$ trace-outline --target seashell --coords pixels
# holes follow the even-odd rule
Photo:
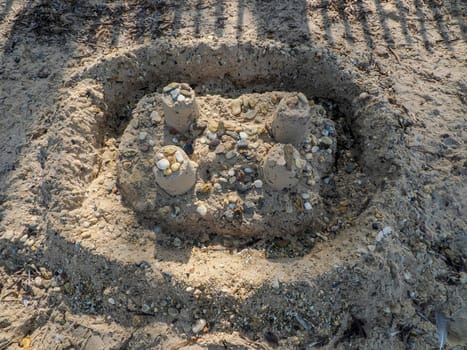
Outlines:
[[[169,168],[170,164],[169,160],[164,158],[157,161],[156,165],[158,169],[163,170],[165,170]]]
[[[180,151],[176,151],[174,155],[176,160],[178,163],[182,163],[184,162],[184,158],[181,152]]]
[[[163,149],[163,153],[165,156],[169,156],[174,154],[177,150],[177,148],[173,146],[167,146]]]
[[[176,162],[172,164],[171,164],[170,168],[172,171],[173,172],[177,172],[180,168],[180,163]]]

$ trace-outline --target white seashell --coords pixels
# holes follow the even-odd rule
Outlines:
[[[168,159],[163,158],[163,159],[158,160],[156,164],[158,169],[163,170],[168,169],[170,167],[170,163]]]
[[[181,152],[180,151],[176,151],[174,155],[176,160],[177,160],[178,163],[182,163],[184,162],[184,158]]]

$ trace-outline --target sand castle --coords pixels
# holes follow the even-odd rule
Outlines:
[[[233,100],[214,95],[197,97],[194,90],[186,83],[171,83],[157,93],[143,97],[135,108],[131,121],[122,137],[118,166],[119,187],[125,202],[145,219],[154,220],[169,230],[188,232],[205,232],[232,235],[279,235],[322,226],[322,203],[319,191],[320,180],[328,172],[334,161],[336,142],[334,123],[323,115],[319,105],[314,105],[303,93],[277,92],[243,95]]]

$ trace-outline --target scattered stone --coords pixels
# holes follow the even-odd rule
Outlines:
[[[353,163],[347,163],[344,168],[345,172],[349,174],[353,173],[356,168],[356,165]]]
[[[235,151],[231,150],[232,151],[228,151],[225,155],[226,159],[228,159],[228,160],[233,158],[236,157],[237,153]]]
[[[247,139],[240,139],[237,143],[237,147],[240,149],[248,148],[249,142]]]
[[[314,146],[311,148],[311,152],[314,153],[316,153],[320,151],[320,150],[319,146]]]
[[[392,232],[392,228],[388,226],[387,226],[383,228],[382,233],[386,236],[390,235]]]
[[[312,209],[312,206],[310,202],[305,202],[304,205],[304,209],[308,211]]]
[[[150,120],[151,118],[152,123],[157,124],[161,122],[162,121],[162,117],[160,115],[157,111],[152,111],[150,115]]]
[[[320,138],[318,142],[319,146],[321,146],[325,148],[329,148],[332,145],[333,141],[331,138],[326,136],[327,137]]]
[[[241,140],[245,140],[248,139],[248,135],[247,133],[242,131],[242,132],[239,133],[239,136]]]
[[[206,206],[202,205],[199,205],[196,210],[197,210],[198,214],[202,216],[205,216],[207,214],[207,210]]]
[[[192,332],[196,334],[200,332],[205,328],[207,323],[205,319],[200,319],[196,321],[194,325],[193,323],[192,330]]]
[[[194,151],[193,146],[192,144],[188,143],[183,146],[183,149],[187,155],[192,155]]]
[[[229,220],[233,220],[234,214],[232,210],[229,209],[224,212],[224,217]]]
[[[182,241],[177,237],[176,237],[173,242],[173,245],[178,248],[182,246]]]
[[[140,132],[138,137],[140,141],[142,141],[146,140],[147,136],[147,132],[141,131],[143,132]]]
[[[274,276],[272,283],[272,288],[277,289],[281,288],[280,287],[280,284],[277,276]]]
[[[178,98],[180,93],[180,89],[176,88],[177,89],[174,89],[169,92],[173,100],[176,101]]]
[[[217,139],[217,133],[213,132],[212,132],[208,130],[206,134],[206,137],[207,135],[208,139],[213,140]]]
[[[254,213],[255,204],[253,202],[247,201],[243,203],[243,207],[245,215],[253,215]]]
[[[236,116],[240,114],[241,113],[242,103],[241,99],[236,99],[231,102],[231,113]]]
[[[256,111],[253,109],[251,110],[250,110],[244,114],[244,116],[247,120],[251,120],[255,119],[256,115]]]
[[[261,189],[263,186],[263,181],[259,179],[258,179],[253,182],[253,186],[258,189]]]

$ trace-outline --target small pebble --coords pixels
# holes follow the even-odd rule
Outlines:
[[[198,214],[202,215],[200,216],[205,216],[207,214],[207,210],[206,206],[202,205],[199,205],[196,210],[197,210]]]
[[[253,173],[253,169],[249,167],[245,167],[244,170],[244,171],[246,174],[250,174]]]
[[[147,132],[143,132],[145,131],[141,132],[140,132],[138,137],[140,141],[144,141],[147,137]]]
[[[230,210],[226,210],[224,213],[224,217],[229,220],[232,220],[234,216],[233,211],[229,209]]]
[[[159,123],[163,120],[162,119],[160,115],[157,111],[153,111],[152,113],[151,111],[150,118],[153,123]]]
[[[232,168],[231,167],[228,171],[228,175],[230,176],[234,176],[235,174],[235,170]]]
[[[206,320],[202,319],[198,319],[192,327],[192,332],[196,334],[202,331],[206,325],[207,324]]]
[[[231,159],[235,157],[236,156],[236,152],[231,150],[232,151],[227,152],[225,155],[226,159]]]
[[[169,168],[163,170],[163,174],[166,176],[170,176],[172,174],[172,170]]]
[[[242,131],[242,132],[239,133],[239,135],[240,139],[244,140],[248,139],[248,135],[247,133]]]
[[[307,200],[311,198],[311,195],[308,193],[302,193],[301,195],[302,199]]]
[[[248,201],[243,203],[244,213],[247,215],[253,215],[254,213],[254,208],[255,206],[253,202],[248,202]]]
[[[280,287],[280,284],[277,276],[275,276],[272,282],[272,288],[277,289],[281,288]]]
[[[115,305],[116,303],[114,299],[112,298],[108,298],[108,303],[112,305]]]
[[[239,136],[238,133],[237,133],[234,131],[226,131],[225,134],[236,140],[239,140]]]
[[[240,139],[237,143],[238,148],[247,148],[249,144],[248,140],[246,139]]]
[[[311,210],[312,208],[312,206],[310,202],[305,202],[304,205],[305,210]]]
[[[314,146],[311,148],[311,152],[313,153],[317,153],[320,149],[319,146]]]
[[[158,169],[163,170],[165,170],[169,168],[170,164],[169,160],[164,158],[157,161],[156,165]]]
[[[193,146],[192,144],[188,143],[183,146],[183,149],[187,155],[189,155],[193,154],[194,151]]]
[[[182,246],[182,242],[177,236],[174,240],[173,245],[178,248]]]
[[[217,133],[213,132],[212,132],[208,130],[206,134],[209,139],[212,140],[217,139]]]
[[[177,100],[178,97],[180,93],[180,89],[179,88],[175,88],[177,89],[174,89],[169,92],[171,96],[174,101]]]
[[[258,189],[262,188],[263,187],[263,183],[262,180],[258,179],[253,182],[253,186]]]
[[[184,158],[181,152],[180,151],[176,151],[174,155],[176,160],[178,163],[182,163],[184,162]]]
[[[186,100],[186,97],[184,95],[180,94],[179,96],[178,94],[177,100],[178,102],[182,102]]]
[[[320,139],[319,140],[319,145],[324,146],[322,147],[328,148],[332,145],[333,141],[331,138],[326,136],[327,137],[324,137]]]
[[[384,236],[384,235],[383,231],[379,231],[375,238],[376,241],[379,242],[383,240]]]
[[[242,101],[240,99],[236,99],[231,102],[231,111],[233,115],[239,115],[241,112],[242,105]]]
[[[388,226],[387,226],[385,227],[384,227],[382,231],[385,236],[387,236],[391,234],[392,232],[392,228]]]

